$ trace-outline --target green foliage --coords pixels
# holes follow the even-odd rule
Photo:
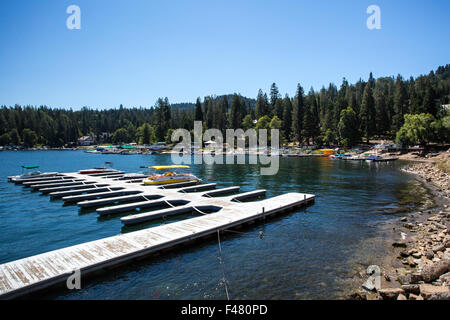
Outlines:
[[[242,122],[242,128],[245,130],[249,130],[247,129],[253,128],[253,120],[250,114],[249,114],[245,116]]]
[[[304,117],[304,94],[303,89],[299,83],[297,89],[296,95],[293,102],[292,119],[291,132],[292,136],[295,141],[301,142],[302,138],[303,123]]]
[[[195,109],[195,121],[203,121],[203,116],[202,105],[200,99],[201,98],[197,98]]]
[[[23,142],[26,147],[33,147],[37,142],[38,138],[35,132],[27,128],[23,130]]]
[[[124,128],[120,128],[113,133],[112,138],[113,143],[117,144],[128,143],[130,142],[130,138],[126,129]]]
[[[358,119],[356,114],[354,110],[350,107],[342,110],[340,120],[338,124],[338,132],[341,144],[345,147],[350,147],[354,145],[359,142],[361,138],[361,134],[358,128]]]
[[[266,115],[262,117],[258,119],[258,120],[255,127],[256,130],[263,129],[270,129],[270,125],[271,119],[270,120],[269,116]]]
[[[372,86],[367,84],[364,90],[360,112],[361,128],[368,142],[370,137],[372,136],[375,130],[375,104],[372,92]]]
[[[11,137],[9,133],[5,133],[0,136],[0,146],[5,146],[10,144],[11,142]]]
[[[269,124],[269,128],[272,129],[278,129],[278,130],[282,128],[282,122],[275,114],[271,120]]]
[[[322,143],[325,145],[329,146],[335,144],[335,143],[337,139],[335,132],[330,129],[327,129],[323,137],[322,138]]]
[[[26,129],[33,131],[37,139],[27,130],[27,144],[40,144],[56,147],[75,142],[82,136],[93,134],[97,135],[99,143],[111,143],[113,139],[122,142],[141,141],[143,132],[138,130],[146,123],[151,127],[150,141],[166,141],[170,129],[184,128],[192,131],[195,120],[202,120],[205,128],[217,128],[223,132],[228,128],[249,128],[253,126],[249,119],[259,119],[257,126],[268,128],[274,115],[281,121],[281,132],[288,140],[300,143],[322,142],[329,144],[346,142],[352,144],[362,136],[355,133],[358,129],[362,130],[365,138],[369,139],[377,136],[394,137],[403,125],[405,114],[429,113],[436,119],[433,129],[433,142],[449,142],[447,124],[449,120],[439,104],[449,103],[450,81],[450,65],[440,67],[434,72],[405,80],[400,76],[375,78],[371,74],[367,82],[361,79],[352,85],[345,78],[338,89],[333,83],[323,87],[317,92],[311,89],[305,97],[303,89],[299,84],[293,98],[281,98],[280,91],[274,82],[270,88],[269,96],[260,89],[256,99],[245,98],[238,94],[198,98],[196,103],[179,103],[171,106],[167,98],[159,98],[154,107],[148,108],[125,108],[121,105],[117,108],[102,110],[83,108],[77,111],[65,109],[52,109],[45,106],[38,107],[17,105],[10,107],[0,107],[0,134],[2,141],[20,145]],[[343,112],[348,107],[352,108],[356,116],[352,118],[354,133],[348,133],[345,122],[351,120],[345,119],[339,130]]]
[[[14,145],[19,145],[21,141],[20,136],[17,129],[13,128],[15,129],[12,129],[9,135],[10,135],[11,143]]]
[[[139,144],[149,145],[154,143],[158,141],[156,135],[155,130],[150,124],[146,123],[144,124],[138,128],[137,133],[138,140]],[[165,140],[167,143],[167,136],[166,134]],[[170,136],[169,139],[170,141]]]
[[[421,145],[425,146],[434,139],[436,138],[436,134],[439,129],[440,123],[435,121],[437,120],[430,114],[421,113],[423,114],[405,114],[404,119],[404,124],[396,134],[396,142],[401,144],[410,146],[413,145]]]
[[[172,129],[169,129],[166,135],[165,140],[166,143],[169,144],[173,143],[172,140],[172,134],[175,130],[171,128]]]

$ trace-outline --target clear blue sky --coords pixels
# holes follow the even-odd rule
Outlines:
[[[369,72],[373,72],[375,77],[401,74],[406,77],[420,75],[450,62],[450,1],[358,0],[326,1],[276,0],[131,0],[127,1],[111,0],[1,0],[0,8],[0,105],[44,105],[78,109],[84,106],[99,108],[123,106],[152,106],[158,97],[168,97],[171,102],[195,101],[196,97],[214,94],[218,95],[236,92],[255,98],[259,87],[268,92],[271,82],[276,82],[281,93],[295,94],[296,83],[301,83],[307,92],[312,85],[316,90],[333,81],[338,87],[345,76],[352,84],[360,78],[367,79]],[[66,25],[66,7],[76,3],[81,9],[81,30],[67,30]],[[381,9],[382,30],[368,30],[366,26],[367,6],[377,4]]]

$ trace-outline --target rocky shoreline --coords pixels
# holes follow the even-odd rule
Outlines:
[[[362,285],[362,289],[349,295],[348,299],[365,300],[450,300],[450,176],[431,161],[425,163],[414,163],[402,169],[406,172],[414,174],[417,179],[425,184],[434,195],[436,207],[430,210],[424,210],[401,218],[396,221],[392,229],[396,236],[392,243],[392,257],[379,268],[368,268],[368,280]]]

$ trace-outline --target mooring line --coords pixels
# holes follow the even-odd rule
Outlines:
[[[208,214],[201,211],[194,206],[192,208],[199,213],[203,215],[207,215]]]
[[[225,290],[226,292],[227,300],[230,300],[229,293],[228,294],[227,280],[225,276],[224,266],[222,256],[221,244],[220,239],[220,230],[217,230],[218,237],[219,255],[219,259],[222,269],[222,273],[223,277],[222,279],[224,283]]]
[[[171,204],[171,203],[166,200],[163,201],[171,207],[174,208],[175,206]]]

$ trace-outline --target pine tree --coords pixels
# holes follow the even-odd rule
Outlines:
[[[203,117],[202,106],[200,98],[198,97],[196,101],[195,114],[195,121],[203,121]]]
[[[386,111],[387,107],[386,100],[385,96],[383,92],[380,88],[376,87],[373,93],[375,108],[375,133],[380,136],[386,134],[389,129],[389,122],[388,115]]]
[[[274,82],[271,86],[270,91],[270,107],[271,105],[270,112],[270,116],[271,116],[275,115],[276,109],[276,104],[277,102],[280,98],[280,96],[278,88]]]
[[[256,118],[260,118],[268,113],[268,106],[267,95],[264,94],[261,89],[258,92],[255,111]]]
[[[360,141],[361,137],[359,129],[358,130],[359,125],[357,116],[354,110],[350,107],[342,110],[340,120],[338,124],[338,132],[341,144],[346,147],[350,147],[354,145]]]
[[[296,96],[294,98],[292,110],[292,122],[291,129],[292,135],[294,140],[300,143],[302,142],[302,138],[303,124],[305,105],[304,107],[304,92],[302,86],[298,83],[297,88]]]
[[[320,133],[320,127],[319,118],[318,105],[315,94],[313,88],[311,88],[306,99],[307,103],[305,108],[303,122],[303,135],[307,140],[309,145],[310,138],[314,144],[316,140]]]
[[[403,124],[404,120],[404,116],[407,112],[407,94],[405,86],[402,77],[398,75],[395,83],[394,98],[394,108],[393,123],[393,127],[394,131],[398,131]]]
[[[434,90],[430,82],[431,81],[427,81],[424,99],[423,100],[423,110],[427,113],[432,114],[430,115],[436,116],[438,110],[436,104],[435,99],[435,95]]]
[[[283,118],[282,128],[284,135],[285,138],[289,139],[291,135],[292,119],[292,104],[291,100],[287,94],[286,96],[283,100],[283,115],[282,120]]]
[[[372,88],[370,84],[365,86],[360,112],[361,125],[361,129],[365,136],[368,144],[370,137],[374,134],[375,128],[375,105],[373,96],[372,92]]]
[[[236,129],[240,127],[242,120],[242,112],[241,107],[242,109],[241,100],[239,96],[240,95],[234,94],[233,97],[230,112],[229,121],[231,128]]]

